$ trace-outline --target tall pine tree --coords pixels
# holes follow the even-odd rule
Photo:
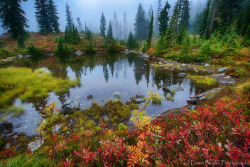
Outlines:
[[[72,28],[74,24],[73,22],[72,13],[71,13],[69,5],[66,3],[66,14],[67,26],[68,28]]]
[[[104,15],[103,12],[101,17],[100,24],[100,32],[103,37],[104,38],[105,38],[106,24],[106,20]]]
[[[154,21],[153,12],[152,10],[151,19],[149,25],[149,32],[147,42],[147,48],[150,48],[151,46],[153,31],[153,25]]]
[[[107,39],[109,42],[113,40],[113,33],[111,21],[109,22],[109,26],[107,34]]]
[[[138,9],[136,17],[136,21],[134,25],[135,25],[135,35],[137,40],[145,40],[147,38],[148,32],[148,27],[147,18],[146,20],[145,12],[141,3],[140,2]]]
[[[179,18],[180,16],[179,21],[179,31],[183,26],[186,30],[189,24],[190,14],[190,4],[189,0],[180,0],[178,1],[179,7],[179,15],[180,13]]]
[[[208,0],[206,6],[206,7],[203,12],[202,15],[200,26],[199,32],[201,36],[205,37],[207,40],[209,33],[208,35],[209,30],[208,32],[209,17],[209,14],[211,2],[211,0]]]
[[[36,12],[36,16],[39,27],[39,31],[42,33],[49,33],[53,32],[53,31],[57,33],[60,32],[59,27],[59,22],[58,24],[59,17],[56,15],[58,15],[57,10],[55,4],[53,0],[36,0],[35,3]]]
[[[158,19],[159,21],[159,31],[160,35],[165,35],[166,31],[168,27],[169,15],[168,17],[169,10],[171,7],[169,3],[167,2],[169,1],[167,1],[163,9],[160,13],[160,15]]]
[[[83,33],[83,28],[80,18],[78,16],[77,21],[78,25],[78,29],[80,33]]]
[[[49,13],[48,7],[48,3],[47,0],[35,0],[35,7],[37,11],[34,13],[36,13],[36,17],[39,27],[39,31],[42,33],[48,33],[52,32],[52,26],[51,26],[49,18],[50,18]]]
[[[158,0],[158,6],[155,20],[155,32],[157,35],[158,37],[159,31],[159,20],[158,19],[160,15],[160,13],[162,10],[162,5],[161,0]]]
[[[19,47],[25,47],[24,40],[25,42],[26,32],[25,28],[27,28],[28,27],[27,22],[27,20],[24,15],[25,15],[25,12],[22,10],[21,5],[21,0],[7,0],[5,1],[1,1],[0,6],[0,17],[2,20],[2,27],[8,30],[8,31],[11,35],[18,43]]]
[[[59,19],[56,6],[53,0],[48,0],[48,8],[49,22],[51,25],[51,26],[56,33],[59,33],[60,32],[59,27],[58,19],[59,21]]]

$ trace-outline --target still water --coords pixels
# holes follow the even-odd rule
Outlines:
[[[150,62],[143,60],[139,55],[131,54],[126,55],[93,56],[72,56],[61,59],[54,57],[38,60],[24,60],[14,66],[21,67],[28,67],[34,70],[41,68],[43,68],[51,72],[54,77],[59,77],[64,78],[68,77],[72,79],[80,79],[81,85],[71,89],[67,92],[57,94],[52,91],[47,97],[41,98],[33,98],[24,103],[23,103],[17,98],[14,103],[16,105],[22,105],[25,109],[24,114],[18,117],[9,119],[8,121],[13,123],[14,127],[14,132],[25,132],[28,136],[37,134],[36,131],[37,125],[41,120],[41,116],[40,111],[46,106],[55,101],[57,102],[57,109],[61,108],[62,104],[71,99],[77,99],[81,104],[80,108],[83,109],[91,106],[91,100],[87,100],[87,96],[92,95],[94,101],[103,106],[108,99],[117,99],[113,94],[115,92],[120,92],[120,97],[124,103],[131,97],[137,94],[142,94],[146,97],[149,90],[159,94],[163,99],[161,105],[155,105],[151,104],[147,109],[147,115],[154,117],[158,116],[161,113],[173,108],[179,108],[188,104],[186,101],[191,96],[213,88],[200,86],[192,82],[187,78],[180,78],[176,76],[182,71],[166,71],[150,66]],[[184,91],[176,92],[171,100],[166,99],[166,96],[171,96],[163,91],[161,88],[173,85],[177,85],[182,87]]]

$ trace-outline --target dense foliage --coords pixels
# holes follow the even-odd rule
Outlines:
[[[111,130],[107,128],[107,124],[101,123],[94,128],[86,129],[78,133],[65,137],[51,132],[51,128],[46,127],[46,121],[48,124],[50,119],[57,120],[58,115],[52,115],[55,109],[54,105],[48,106],[45,111],[47,118],[40,128],[46,140],[46,147],[42,150],[48,153],[42,160],[46,160],[48,155],[57,165],[62,166],[143,166],[175,166],[210,165],[215,163],[219,166],[237,164],[237,166],[249,164],[249,143],[250,139],[249,126],[249,112],[247,108],[249,99],[248,94],[249,88],[249,84],[245,84],[237,87],[231,90],[233,96],[220,99],[212,105],[205,105],[191,111],[185,110],[185,114],[176,115],[170,113],[167,117],[163,118],[153,119],[145,115],[145,107],[134,111],[132,119],[136,127],[134,130],[130,130],[124,124],[120,124],[117,130]],[[1,151],[2,158],[16,155],[8,150],[5,149]],[[151,92],[145,104],[146,107],[153,99],[157,95]],[[20,162],[20,156],[9,161],[9,163],[15,163],[18,159]],[[42,153],[32,153],[34,158]]]

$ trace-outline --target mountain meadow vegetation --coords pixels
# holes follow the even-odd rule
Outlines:
[[[2,27],[7,31],[0,36],[0,166],[29,166],[65,166],[128,167],[143,166],[149,167],[190,166],[250,166],[250,112],[249,108],[250,72],[250,0],[204,0],[205,4],[193,14],[190,0],[157,1],[157,7],[151,6],[147,14],[144,9],[144,2],[138,3],[137,12],[132,21],[134,25],[129,27],[127,13],[123,14],[123,20],[119,20],[116,11],[112,19],[108,20],[103,11],[98,19],[98,30],[94,30],[92,26],[83,25],[79,17],[75,25],[70,6],[67,2],[64,19],[67,25],[62,29],[59,21],[58,4],[53,0],[34,0],[35,15],[38,27],[37,32],[28,31],[29,24],[22,6],[25,0],[0,0],[0,16]],[[66,110],[65,104],[60,105],[48,98],[53,93],[57,94],[60,100],[67,104],[65,97],[72,98],[71,90],[81,91],[80,87],[89,87],[88,83],[82,80],[89,73],[94,76],[94,68],[101,65],[107,84],[109,76],[119,78],[117,73],[111,70],[117,67],[121,72],[122,66],[116,67],[110,57],[117,59],[130,53],[137,54],[145,59],[141,62],[135,59],[135,64],[149,64],[148,68],[131,69],[136,77],[142,73],[138,78],[147,80],[147,88],[150,84],[149,77],[153,78],[156,84],[163,82],[160,76],[156,77],[157,70],[161,69],[172,77],[166,81],[180,85],[178,78],[182,78],[192,85],[190,92],[198,85],[208,89],[219,87],[218,91],[206,95],[205,100],[201,100],[200,93],[190,99],[198,97],[198,101],[194,109],[186,106],[177,111],[171,110],[165,114],[161,114],[157,116],[148,116],[148,108],[161,105],[165,100],[174,102],[178,90],[171,90],[171,85],[158,86],[158,90],[163,89],[165,97],[161,97],[158,92],[149,91],[146,97],[139,95],[130,98],[131,103],[124,103],[119,91],[114,93],[114,99],[102,99],[103,104],[95,102],[92,95],[83,97],[92,103],[89,107],[79,103],[78,109]],[[25,113],[26,109],[19,104],[31,103],[33,98],[36,104],[46,102],[46,107],[38,107],[41,120],[37,126],[37,135],[31,136],[23,134],[7,133],[5,129],[8,124],[1,116],[6,115],[15,118]],[[88,63],[88,70],[84,71],[78,63]],[[96,55],[105,59],[106,63],[98,64]],[[32,150],[29,142],[36,142],[37,148]],[[80,70],[73,79],[67,75]],[[75,67],[67,68],[67,62],[74,63]],[[177,76],[174,71],[185,71]],[[95,80],[94,84],[100,87],[99,80]],[[111,73],[106,72],[109,65]],[[128,59],[131,68],[132,59]],[[150,73],[150,68],[157,69]],[[102,89],[113,89],[108,86]],[[219,82],[220,80],[233,82]],[[97,62],[97,66],[91,61]]]

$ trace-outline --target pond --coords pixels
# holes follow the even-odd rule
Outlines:
[[[14,65],[16,67],[28,67],[34,70],[41,68],[43,68],[51,72],[54,77],[59,77],[64,78],[68,77],[72,79],[79,79],[81,84],[81,85],[71,89],[66,92],[57,94],[53,92],[49,94],[49,96],[42,98],[33,98],[24,103],[22,103],[19,98],[15,100],[14,105],[22,105],[25,109],[24,114],[18,117],[10,118],[7,121],[13,123],[14,128],[13,132],[24,132],[29,136],[36,135],[37,124],[41,121],[41,116],[40,111],[46,106],[56,101],[57,105],[57,109],[61,109],[62,105],[68,100],[75,99],[79,100],[81,109],[83,109],[91,106],[92,100],[103,106],[109,99],[117,99],[113,94],[115,92],[120,92],[120,98],[125,103],[129,98],[138,94],[143,94],[145,97],[151,91],[158,93],[163,99],[161,104],[155,105],[152,104],[147,107],[147,116],[155,117],[167,110],[181,107],[187,105],[186,101],[189,97],[207,90],[214,87],[206,87],[193,83],[190,79],[177,77],[181,71],[164,71],[158,68],[154,68],[149,61],[143,60],[139,55],[133,54],[126,54],[128,55],[90,56],[75,56],[65,57],[60,59],[56,57],[50,57],[38,60],[30,60],[26,59],[21,61]],[[175,94],[167,94],[161,88],[172,85],[177,85],[182,87],[183,91],[176,92]],[[86,98],[90,95],[94,96],[91,101]],[[166,98],[167,96],[171,96],[171,98]]]

